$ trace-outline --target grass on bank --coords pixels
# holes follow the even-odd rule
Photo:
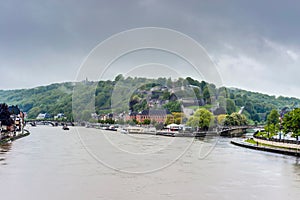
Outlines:
[[[261,137],[267,138],[271,138],[275,136],[276,134],[269,133],[265,131],[261,131],[257,133],[256,136]]]
[[[267,144],[258,142],[258,143],[252,138],[248,138],[250,139],[245,140],[245,142],[255,145],[261,146],[268,147],[277,148],[289,150],[299,150],[300,148],[293,148],[278,146]]]

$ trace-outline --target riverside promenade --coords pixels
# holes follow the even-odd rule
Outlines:
[[[24,129],[24,132],[20,133],[17,133],[16,135],[3,138],[0,137],[0,145],[10,142],[11,142],[13,141],[27,136],[31,134],[30,133],[28,130]]]
[[[256,136],[257,133],[253,135],[253,138],[244,140],[239,140],[237,139],[231,140],[231,144],[251,149],[270,152],[274,153],[278,153],[282,154],[295,156],[300,157],[300,143],[299,141],[289,140],[283,140],[268,138],[260,137]],[[250,140],[250,142],[248,141],[246,140]]]
[[[238,146],[247,148],[262,151],[274,153],[278,153],[281,154],[294,156],[299,157],[300,157],[300,147],[299,145],[299,149],[287,149],[276,147],[271,147],[260,145],[251,144],[251,143],[239,140],[233,139],[235,140],[231,140],[231,144]]]
[[[256,142],[272,146],[277,147],[285,148],[290,149],[299,149],[300,151],[300,143],[299,141],[297,145],[297,141],[294,141],[290,142],[287,140],[281,140],[275,141],[277,140],[271,140],[261,139],[257,137],[255,137],[252,139]]]

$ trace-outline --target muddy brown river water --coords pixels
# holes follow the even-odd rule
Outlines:
[[[245,200],[255,199],[292,200],[299,199],[300,193],[300,158],[257,151],[234,146],[230,144],[230,138],[212,137],[201,139],[168,137],[148,135],[130,135],[93,129],[70,127],[70,131],[65,131],[58,127],[39,126],[29,128],[31,135],[0,147],[0,187],[1,199],[10,200],[62,200],[105,199],[109,200],[128,199],[151,200],[155,199],[163,200],[167,199],[212,200],[234,199]]]

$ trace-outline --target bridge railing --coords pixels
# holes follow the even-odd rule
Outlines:
[[[218,127],[218,129],[222,130],[226,130],[241,129],[256,128],[258,127],[250,126],[220,126],[222,127]]]

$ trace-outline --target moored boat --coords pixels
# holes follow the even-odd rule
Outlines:
[[[69,127],[65,124],[64,124],[62,129],[65,130],[69,130]]]

